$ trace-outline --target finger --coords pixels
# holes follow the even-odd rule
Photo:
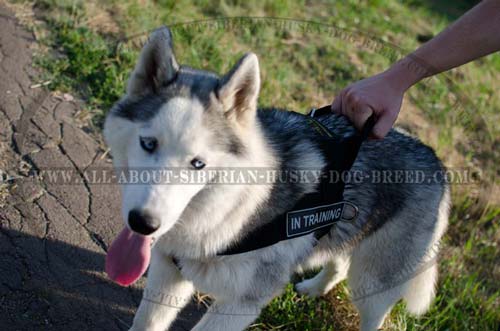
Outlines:
[[[348,112],[347,115],[353,124],[357,129],[361,131],[363,128],[365,123],[368,119],[373,113],[373,109],[370,106],[366,105],[361,105],[356,108],[354,107],[350,107]]]
[[[392,127],[397,117],[397,112],[384,111],[379,118],[376,123],[372,131],[372,137],[376,139],[381,139],[385,137]]]
[[[350,110],[353,104],[352,99],[351,101],[347,95],[347,91],[342,94],[341,110],[341,114],[342,114],[349,117],[350,119],[350,115],[349,115],[351,111]]]
[[[331,108],[333,112],[337,114],[341,114],[342,100],[342,92],[338,95],[337,95],[333,101]]]

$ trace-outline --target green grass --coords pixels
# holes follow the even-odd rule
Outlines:
[[[249,329],[253,331],[262,330],[310,330],[335,331],[334,325],[335,319],[331,313],[333,310],[332,304],[327,300],[313,299],[298,295],[293,290],[293,285],[288,285],[284,294],[273,301],[262,313],[258,321],[253,324]]]
[[[123,38],[166,24],[172,26],[176,56],[181,63],[222,73],[228,70],[245,51],[254,51],[259,55],[263,82],[260,103],[302,111],[331,102],[335,92],[352,82],[385,69],[396,59],[419,45],[418,37],[435,35],[470,6],[471,1],[439,1],[407,0],[292,2],[266,0],[258,3],[235,0],[208,1],[163,1],[107,0],[102,2],[74,0],[43,0],[36,3],[37,16],[41,21],[32,26],[49,50],[38,55],[38,64],[43,67],[51,88],[77,94],[85,100],[95,123],[99,126],[105,113],[123,93],[128,75],[133,66],[140,47],[140,37],[124,43]],[[419,132],[410,120],[405,124],[436,150],[449,166],[468,166],[480,168],[485,175],[481,186],[455,186],[453,197],[454,207],[440,262],[439,292],[430,312],[418,319],[408,315],[402,303],[396,306],[386,324],[386,330],[497,330],[500,320],[500,227],[500,198],[488,195],[488,189],[498,185],[500,153],[495,147],[500,141],[500,93],[500,58],[498,54],[467,65],[449,74],[435,77],[417,85],[408,94],[411,105],[405,112],[416,111],[429,126]],[[288,287],[282,296],[273,300],[250,330],[355,330],[357,318],[343,284],[327,296],[317,299],[301,298]],[[283,20],[252,19],[232,21],[231,28],[223,28],[222,20],[184,24],[179,23],[224,16],[257,16],[290,17],[322,23],[317,25],[297,22],[282,28]],[[334,37],[327,26],[334,26],[341,36]],[[363,46],[368,39],[376,48]]]
[[[85,28],[72,29],[65,26],[61,26],[53,43],[59,45],[65,56],[56,60],[45,57],[38,59],[38,63],[47,70],[48,75],[47,79],[52,80],[54,88],[65,91],[77,91],[86,97],[89,106],[98,109],[107,109],[123,94],[124,88],[129,72],[123,68],[130,68],[136,58],[135,53],[120,49],[110,47],[103,37],[95,34]],[[97,111],[97,115],[103,114]]]

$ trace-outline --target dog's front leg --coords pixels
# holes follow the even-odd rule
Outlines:
[[[242,331],[256,319],[259,315],[261,310],[265,303],[251,302],[242,303],[237,301],[221,302],[216,302],[211,305],[207,312],[192,330],[193,331]]]
[[[157,250],[153,249],[151,262],[147,280],[147,285],[144,291],[142,300],[135,316],[131,331],[163,331],[167,330],[174,320],[179,312],[189,301],[194,290],[192,283],[184,279],[170,257],[166,256]]]

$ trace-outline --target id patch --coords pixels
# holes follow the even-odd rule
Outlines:
[[[333,224],[341,220],[344,211],[345,201],[333,204],[320,206],[306,209],[291,211],[286,214],[287,237],[289,238],[305,234],[316,231],[316,230]]]

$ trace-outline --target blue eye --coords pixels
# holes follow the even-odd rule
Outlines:
[[[199,170],[205,167],[205,163],[199,159],[198,158],[194,158],[191,162],[191,164],[195,169]]]
[[[140,137],[140,145],[142,148],[143,149],[149,153],[153,153],[155,150],[157,146],[157,142],[156,138],[150,137]]]

